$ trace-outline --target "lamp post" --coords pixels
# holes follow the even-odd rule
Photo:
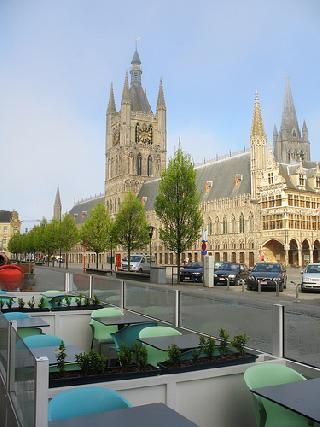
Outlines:
[[[150,263],[150,275],[151,273],[151,243],[153,234],[155,227],[154,227],[151,225],[149,225],[149,239],[150,239],[149,243],[149,247]]]

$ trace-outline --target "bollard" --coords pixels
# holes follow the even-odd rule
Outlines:
[[[230,282],[228,277],[227,280],[227,289],[230,290]]]
[[[279,283],[280,282],[276,281],[276,295],[278,298],[279,294]]]
[[[261,283],[258,279],[258,293],[261,293]]]
[[[245,290],[245,282],[246,281],[242,280],[242,291],[244,294]]]

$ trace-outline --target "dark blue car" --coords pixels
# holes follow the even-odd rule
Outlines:
[[[180,269],[180,282],[185,281],[202,282],[203,280],[203,264],[199,262],[194,262],[186,265]]]

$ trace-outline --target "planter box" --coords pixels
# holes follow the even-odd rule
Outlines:
[[[122,380],[127,380],[148,377],[157,375],[161,372],[158,369],[148,364],[144,371],[139,370],[136,365],[132,365],[126,369],[122,369],[120,366],[116,366],[108,368],[104,373],[95,375],[84,375],[79,371],[73,371],[65,372],[65,374],[62,378],[59,373],[49,373],[49,388],[61,387],[68,386],[74,386],[92,384],[111,381]]]
[[[104,305],[100,304],[98,305],[84,305],[80,306],[74,305],[68,307],[66,306],[61,306],[53,307],[52,306],[51,311],[66,311],[85,310],[95,310],[99,309],[104,308]]]
[[[161,374],[177,374],[181,373],[213,368],[222,368],[230,366],[245,364],[250,363],[254,363],[258,357],[256,354],[248,353],[241,355],[238,353],[233,353],[225,356],[213,357],[212,359],[206,358],[199,358],[196,363],[191,360],[185,360],[181,361],[179,365],[172,365],[169,361],[163,362],[158,365],[161,370]]]
[[[51,310],[48,308],[32,308],[34,309],[29,308],[25,308],[21,309],[17,307],[15,307],[10,309],[8,308],[4,308],[0,311],[3,313],[12,312],[19,312],[30,313],[34,313],[47,312]]]

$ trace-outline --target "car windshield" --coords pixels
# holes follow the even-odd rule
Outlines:
[[[224,270],[237,270],[239,269],[239,265],[235,263],[224,263],[217,269]]]
[[[194,263],[188,264],[184,267],[186,268],[193,269],[198,269],[203,267],[201,263],[195,262]]]
[[[130,263],[135,262],[140,262],[142,258],[142,256],[134,256],[134,255],[130,257]],[[123,260],[123,261],[127,262],[128,261],[128,257],[124,257]]]
[[[318,265],[311,264],[307,266],[305,272],[308,273],[316,273],[320,274],[320,264]]]
[[[268,272],[279,272],[281,271],[281,267],[279,264],[269,263],[262,263],[260,264],[256,264],[253,270],[254,271],[256,271],[261,272],[259,271]]]

